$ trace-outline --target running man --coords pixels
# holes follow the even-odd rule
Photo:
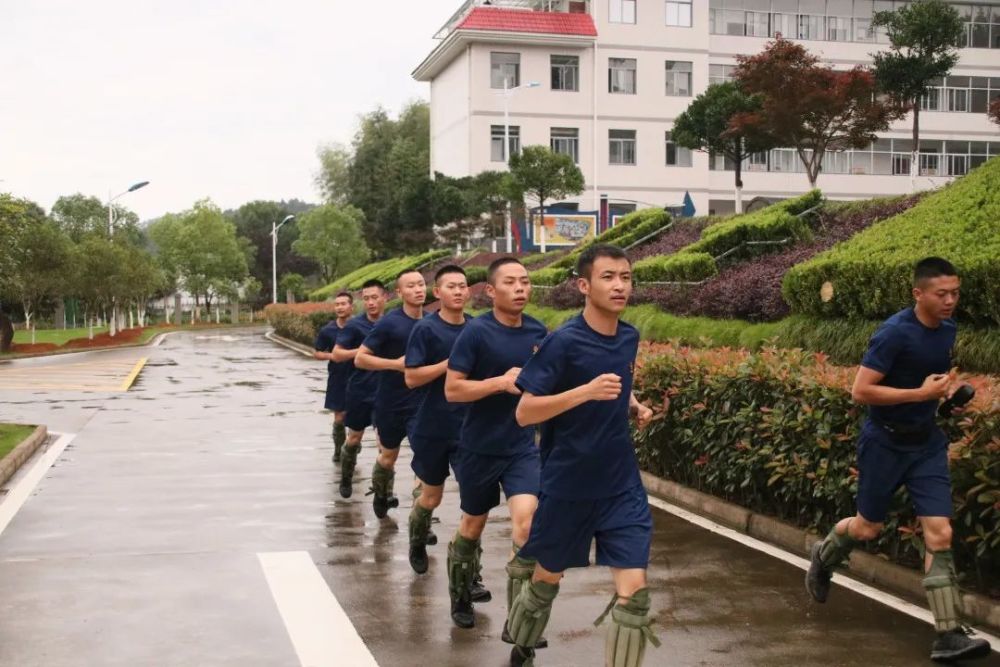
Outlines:
[[[466,404],[446,402],[444,387],[448,359],[455,341],[466,325],[465,306],[469,298],[469,290],[464,269],[455,265],[448,265],[438,270],[435,276],[433,292],[440,304],[440,310],[418,321],[413,327],[405,352],[405,382],[410,389],[425,388],[415,417],[410,439],[412,454],[411,466],[419,483],[419,496],[415,500],[409,518],[409,562],[416,573],[423,574],[428,570],[427,546],[433,512],[441,504],[445,479],[449,476],[449,465],[453,465],[463,418],[466,411]]]
[[[847,560],[855,545],[880,535],[895,491],[905,485],[921,523],[926,550],[923,582],[937,634],[931,649],[931,659],[947,661],[986,657],[991,650],[988,641],[970,636],[971,631],[962,621],[963,608],[951,548],[952,491],[949,474],[947,437],[934,421],[940,399],[950,396],[957,387],[952,386],[949,370],[957,331],[953,316],[959,300],[960,282],[954,267],[944,259],[929,256],[915,266],[912,288],[915,306],[900,311],[885,321],[872,337],[854,381],[852,398],[870,408],[857,443],[858,471],[857,514],[837,522],[825,539],[811,547],[811,564],[806,577],[806,588],[817,603],[827,601],[833,569]]]
[[[338,332],[344,328],[352,312],[353,306],[353,296],[344,290],[336,295],[333,304],[336,317],[321,328],[317,335],[314,345],[314,358],[328,361],[328,376],[324,407],[333,413],[332,437],[334,444],[333,463],[340,462],[342,447],[345,441],[345,432],[344,421],[347,379],[352,366],[346,362],[335,362],[332,351],[336,343]]]
[[[388,509],[398,506],[398,499],[393,493],[395,470],[395,464],[403,438],[408,435],[422,392],[412,390],[407,387],[404,376],[404,357],[407,343],[413,326],[423,317],[423,305],[426,299],[426,284],[420,272],[413,270],[404,270],[396,278],[396,291],[403,303],[402,307],[391,311],[376,323],[359,348],[354,362],[357,367],[373,372],[379,377],[375,397],[375,420],[378,454],[372,472],[370,493],[374,494],[373,507],[376,516],[381,519],[387,515]]]
[[[493,310],[472,320],[458,337],[449,356],[445,387],[447,401],[470,404],[462,425],[455,470],[459,485],[461,516],[458,530],[448,548],[448,569],[452,619],[457,626],[471,629],[475,624],[472,602],[472,586],[480,567],[480,539],[491,509],[499,505],[501,487],[508,503],[515,552],[526,541],[537,502],[540,463],[533,428],[519,426],[513,418],[519,392],[514,383],[522,367],[541,343],[547,332],[544,324],[522,313],[532,291],[526,268],[514,257],[496,259],[488,268],[486,292],[493,302]],[[512,579],[508,584],[508,604],[513,591]]]
[[[375,373],[359,368],[353,363],[362,343],[377,321],[382,317],[386,302],[386,290],[379,280],[369,280],[362,285],[361,296],[365,312],[349,320],[345,326],[338,334],[332,355],[335,362],[351,362],[351,370],[347,380],[344,423],[347,429],[346,440],[342,455],[339,491],[343,498],[351,497],[353,490],[353,476],[364,430],[373,423],[374,400],[377,378]]]
[[[616,592],[597,625],[611,612],[611,621],[606,638],[605,663],[612,667],[638,667],[642,663],[647,641],[659,646],[649,627],[650,594],[646,579],[653,525],[647,498],[640,477],[629,426],[630,414],[642,429],[652,417],[652,411],[638,402],[632,392],[634,364],[639,341],[637,329],[619,319],[632,292],[631,265],[624,252],[615,246],[597,244],[583,251],[576,266],[578,287],[585,297],[584,310],[548,337],[520,374],[515,385],[523,392],[516,411],[517,422],[523,426],[541,424],[541,491],[529,538],[509,568],[524,573],[525,581],[508,612],[507,627],[515,645],[511,652],[510,665],[533,665],[534,649],[549,619],[562,576],[568,568],[589,566],[590,545],[596,540],[596,564],[612,568]]]

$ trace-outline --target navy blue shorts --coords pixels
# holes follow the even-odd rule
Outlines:
[[[937,430],[924,446],[909,448],[893,445],[887,434],[882,433],[878,426],[866,424],[858,441],[858,510],[862,517],[871,522],[881,523],[885,520],[894,495],[901,486],[905,486],[914,505],[918,517],[951,517],[953,511],[948,459],[948,442],[942,431]]]
[[[348,392],[345,408],[346,411],[344,419],[345,428],[355,431],[364,431],[367,427],[372,425],[374,420],[374,405],[373,400],[369,398],[360,400],[353,398]]]
[[[376,409],[374,422],[378,435],[379,442],[384,449],[398,449],[403,440],[412,429],[416,410],[410,409],[400,410]]]
[[[506,498],[522,494],[538,495],[540,470],[540,459],[537,449],[533,447],[515,455],[505,456],[496,456],[481,454],[459,447],[456,457],[455,473],[459,484],[461,510],[471,516],[482,516],[500,504],[501,487]]]
[[[328,374],[328,379],[324,405],[325,409],[337,412],[346,410],[346,378]]]
[[[417,478],[430,486],[442,486],[449,475],[449,465],[455,467],[455,459],[458,449],[458,440],[434,439],[415,434],[409,439],[412,452],[411,467]]]
[[[596,565],[625,569],[648,568],[653,526],[646,490],[640,484],[613,498],[578,500],[565,500],[541,494],[537,510],[534,515],[528,540],[519,553],[523,558],[535,558],[544,569],[558,573],[574,567],[586,567],[590,565],[589,555],[592,541],[596,541]]]

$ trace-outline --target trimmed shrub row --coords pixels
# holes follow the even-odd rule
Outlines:
[[[649,471],[766,514],[825,532],[837,519],[854,514],[857,485],[855,443],[864,411],[849,398],[853,369],[830,365],[824,355],[770,348],[754,353],[721,349],[701,350],[654,345],[645,348],[636,384],[638,396],[658,408],[658,418],[636,437],[641,465]],[[978,396],[966,416],[947,425],[952,444],[950,457],[955,509],[955,549],[967,573],[1000,572],[1000,397],[997,386],[985,378],[974,378]],[[916,566],[922,561],[916,519],[903,490],[896,495],[884,534],[872,547],[893,560]],[[662,408],[664,396],[671,398],[668,411]]]
[[[428,251],[418,255],[390,259],[366,265],[338,279],[334,283],[313,291],[310,295],[310,299],[314,301],[323,301],[343,289],[354,290],[359,289],[364,282],[373,279],[377,279],[388,285],[394,280],[400,271],[420,268],[429,263],[451,255],[451,251],[446,249]]]
[[[700,252],[696,253],[684,251],[671,255],[663,255],[653,256],[636,262],[633,266],[633,275],[636,281],[661,282],[699,282],[717,274],[716,263],[711,254]]]
[[[823,317],[883,318],[911,302],[909,283],[914,263],[927,255],[943,256],[953,262],[959,270],[963,284],[963,295],[959,305],[959,318],[979,324],[1000,325],[1000,159],[994,158],[942,189],[928,195],[917,205],[905,212],[881,223],[805,263],[792,268],[784,278],[783,293],[793,312]]]

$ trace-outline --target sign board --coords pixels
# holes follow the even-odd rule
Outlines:
[[[546,213],[544,220],[545,233],[544,240],[546,246],[571,246],[595,237],[597,232],[597,218],[595,214]],[[542,245],[542,220],[537,215],[533,217],[533,236],[534,244]]]

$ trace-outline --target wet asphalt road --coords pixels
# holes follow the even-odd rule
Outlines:
[[[259,331],[172,334],[161,346],[143,351],[150,359],[130,392],[117,394],[0,391],[0,420],[39,422],[77,435],[0,538],[0,665],[241,665],[294,666],[300,663],[261,570],[257,553],[305,550],[381,666],[502,666],[509,650],[498,639],[505,615],[503,564],[511,542],[505,511],[497,511],[484,536],[484,576],[495,600],[479,607],[475,630],[454,629],[449,619],[444,553],[457,519],[457,489],[450,483],[435,528],[442,542],[430,548],[431,570],[416,576],[407,563],[406,524],[412,480],[407,447],[400,456],[396,486],[404,505],[379,522],[364,495],[375,451],[368,436],[353,497],[345,502],[337,493],[328,418],[321,410],[326,366],[265,340]],[[810,605],[802,588],[802,571],[654,509],[656,528],[650,577],[662,648],[648,652],[646,665],[721,665],[927,665],[931,627],[844,589],[835,589],[827,606]],[[591,625],[611,596],[610,574],[602,569],[573,570],[564,581],[547,634],[553,647],[539,653],[538,667],[601,665],[604,631]],[[1000,665],[997,654],[978,665]]]

